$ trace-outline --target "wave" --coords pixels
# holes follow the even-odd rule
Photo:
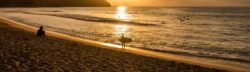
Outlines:
[[[234,58],[219,56],[213,55],[209,55],[205,53],[196,53],[184,52],[178,51],[164,50],[160,50],[149,48],[141,48],[143,49],[150,50],[154,51],[167,53],[180,55],[189,56],[200,57],[205,58],[209,58],[223,60],[231,61],[236,62],[246,63],[249,64],[250,62],[250,61],[245,59],[239,58]]]
[[[47,15],[60,17],[73,19],[86,21],[97,22],[109,23],[116,24],[120,23],[121,24],[137,25],[140,26],[161,26],[160,24],[148,23],[144,23],[136,21],[128,21],[115,19],[111,18],[107,18],[97,17],[85,15],[75,14],[46,14],[38,13],[28,12],[24,12],[22,13],[28,14],[43,15]]]

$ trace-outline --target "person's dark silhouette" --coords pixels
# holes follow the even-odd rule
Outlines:
[[[37,36],[40,37],[45,37],[45,31],[43,30],[43,26],[40,26],[39,30],[37,32]]]
[[[123,33],[121,37],[119,40],[122,44],[122,49],[125,49],[125,44],[133,41],[132,40],[131,38],[126,38]]]

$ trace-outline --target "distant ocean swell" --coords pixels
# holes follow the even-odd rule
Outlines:
[[[47,15],[60,17],[73,19],[86,21],[95,22],[102,22],[106,23],[119,24],[127,24],[131,25],[146,26],[161,26],[160,24],[146,23],[139,22],[135,21],[118,20],[119,19],[105,18],[97,17],[85,15],[71,14],[43,14],[28,12],[24,12],[22,13],[28,14],[43,15]]]

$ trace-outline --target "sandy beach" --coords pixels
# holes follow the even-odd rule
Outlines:
[[[19,29],[9,26],[3,23],[0,23],[0,64],[1,62],[0,68],[1,72],[12,71],[10,72],[17,71],[54,71],[52,72],[59,71],[70,71],[93,72],[223,72],[223,70],[220,70],[205,68],[198,66],[172,61],[168,61],[160,59],[148,57],[143,56],[114,50],[101,48],[85,45],[78,43],[66,40],[59,39],[51,37],[47,37],[43,38],[39,37],[36,37],[34,33],[23,31]]]

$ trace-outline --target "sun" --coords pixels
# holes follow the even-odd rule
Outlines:
[[[119,11],[126,11],[127,7],[125,6],[118,6],[117,9]]]

